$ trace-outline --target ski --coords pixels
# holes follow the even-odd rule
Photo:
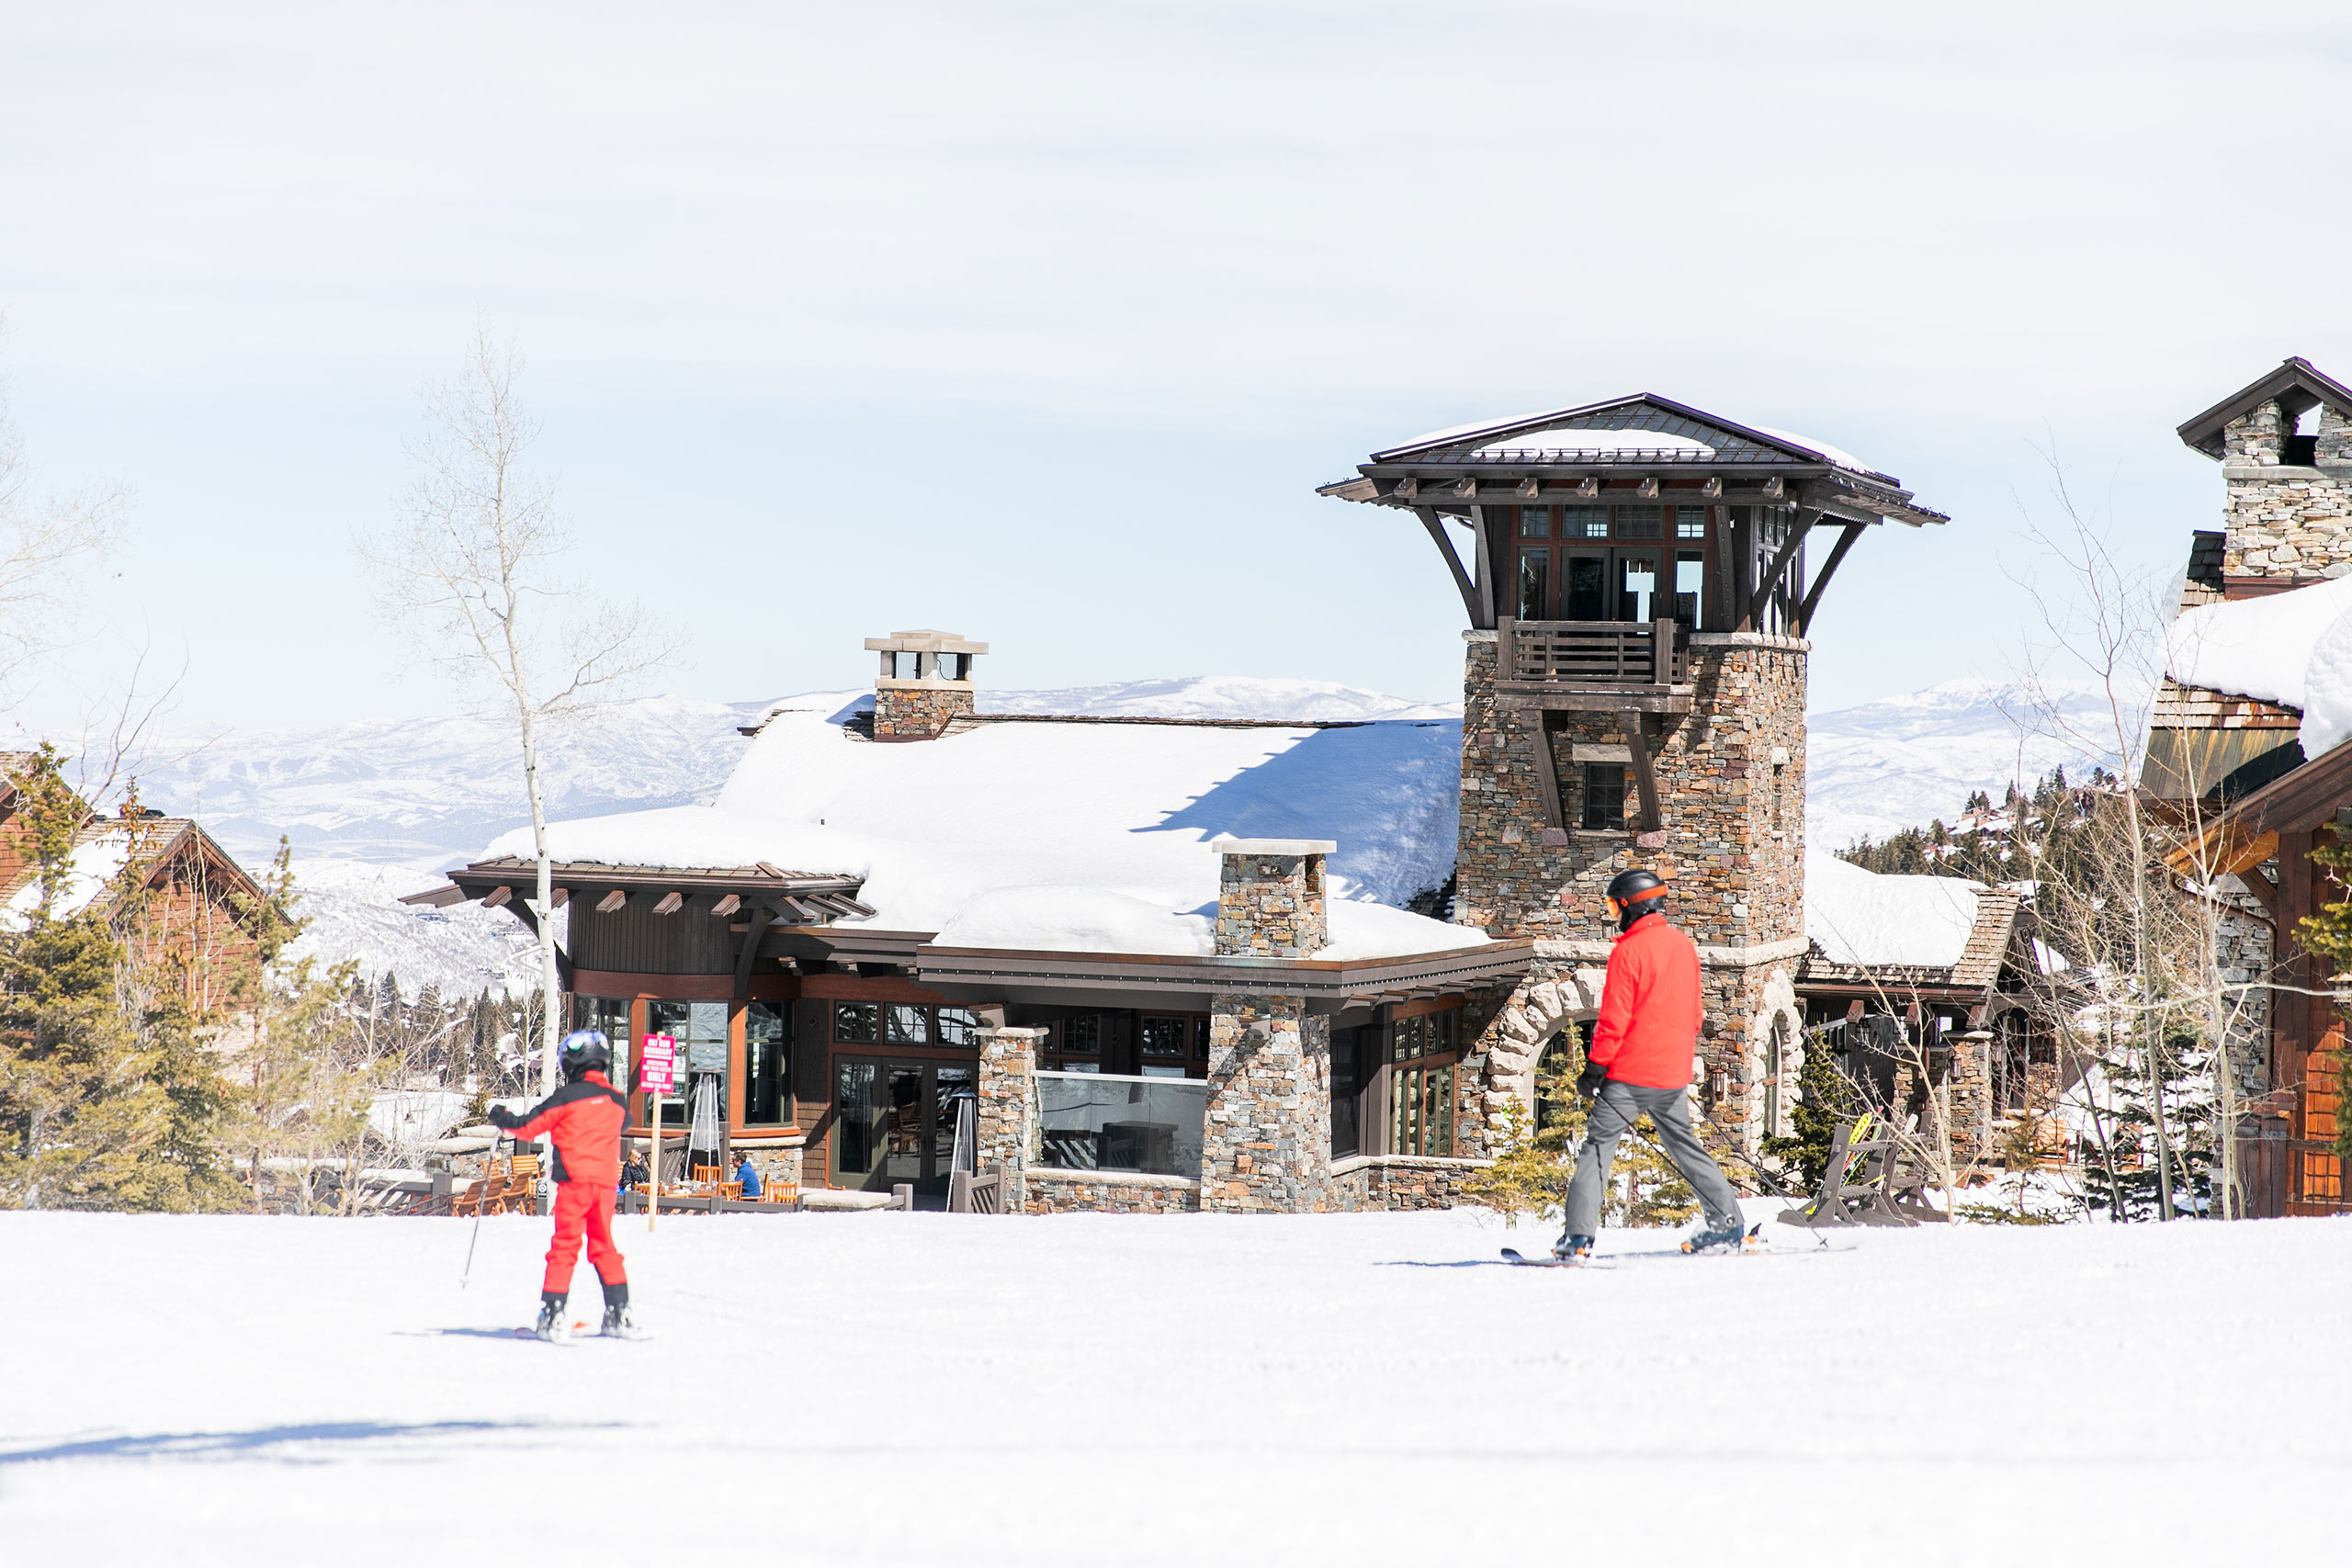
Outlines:
[[[1835,1246],[1817,1239],[1803,1243],[1769,1242],[1751,1233],[1739,1247],[1722,1247],[1694,1252],[1682,1249],[1652,1248],[1572,1258],[1529,1257],[1510,1247],[1500,1250],[1503,1260],[1516,1266],[1547,1268],[1609,1268],[1620,1263],[1677,1258],[1807,1256],[1852,1251],[1853,1244]]]

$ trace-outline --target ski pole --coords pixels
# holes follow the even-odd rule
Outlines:
[[[465,1290],[469,1282],[470,1266],[478,1240],[482,1213],[479,1198],[476,1206],[476,1224],[470,1234],[467,1258],[461,1277],[460,1289]],[[494,1169],[496,1162],[499,1139],[494,1135],[490,1166]]]

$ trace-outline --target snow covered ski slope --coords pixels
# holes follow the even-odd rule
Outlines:
[[[2338,1554],[2352,1383],[2341,1305],[2352,1291],[2352,1221],[1886,1231],[1804,1266],[1654,1267],[1565,1276],[1501,1264],[1499,1246],[1546,1246],[1550,1232],[1459,1212],[1311,1217],[866,1214],[695,1216],[620,1228],[647,1344],[542,1354],[511,1337],[535,1304],[548,1223],[513,1215],[485,1220],[469,1290],[459,1292],[463,1223],[0,1213],[0,1314],[11,1344],[0,1400],[0,1563],[209,1565],[573,1564],[1074,1565],[1581,1563],[2210,1563],[2258,1554],[2286,1563]],[[1672,1245],[1648,1232],[1603,1234],[1602,1250]]]

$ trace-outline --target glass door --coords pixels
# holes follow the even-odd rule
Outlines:
[[[900,1183],[911,1184],[919,1196],[944,1196],[953,1167],[956,1120],[960,1104],[975,1098],[977,1067],[951,1063],[841,1056],[835,1060],[835,1113],[831,1141],[832,1174],[838,1185],[883,1192]]]

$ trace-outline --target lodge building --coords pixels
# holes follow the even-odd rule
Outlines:
[[[498,903],[526,921],[559,919],[573,1019],[631,1043],[655,1032],[679,1040],[686,1076],[664,1127],[704,1125],[815,1190],[944,1189],[962,1125],[978,1160],[1004,1162],[1017,1207],[1299,1212],[1445,1203],[1491,1156],[1544,1053],[1594,1010],[1611,938],[1599,893],[1619,870],[1648,865],[1673,884],[1676,919],[1701,943],[1709,1002],[1697,1084],[1711,1120],[1753,1148],[1793,1100],[1802,1011],[1805,637],[1826,586],[1868,527],[1942,523],[1891,478],[1823,445],[1645,395],[1450,431],[1379,451],[1320,493],[1409,517],[1431,538],[1466,620],[1464,719],[1340,724],[985,714],[977,674],[989,645],[932,629],[869,640],[880,662],[874,692],[785,703],[762,722],[717,803],[551,825],[557,908],[534,910],[530,834],[511,834],[420,901]]]

